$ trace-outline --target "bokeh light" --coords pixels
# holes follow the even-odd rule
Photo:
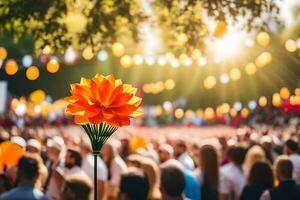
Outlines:
[[[220,75],[219,81],[223,84],[227,84],[229,82],[229,78],[230,79],[228,74],[226,73],[224,73]]]
[[[0,47],[0,60],[5,60],[7,56],[7,51],[4,47]]]
[[[261,68],[262,67],[263,67],[272,62],[272,54],[269,52],[264,52],[262,53],[256,58],[255,63],[256,66]]]
[[[57,60],[56,59],[52,59],[47,63],[46,68],[49,73],[55,73],[59,70],[60,66]]]
[[[275,107],[280,107],[281,105],[281,98],[279,93],[274,93],[272,96],[272,105]]]
[[[136,65],[141,65],[143,62],[143,56],[139,54],[137,54],[133,56],[133,63]]]
[[[16,74],[18,70],[18,66],[16,62],[17,61],[10,59],[12,60],[9,60],[7,61],[5,66],[5,70],[7,74],[12,76],[12,75]]]
[[[183,109],[179,108],[177,109],[176,109],[174,114],[177,119],[181,119],[184,115],[184,113]]]
[[[235,110],[240,111],[242,109],[242,105],[241,102],[235,102],[233,105],[233,107]]]
[[[270,42],[271,39],[269,34],[266,32],[259,32],[256,37],[257,43],[262,46],[267,46]]]
[[[25,55],[24,57],[23,55],[22,62],[22,63],[24,67],[28,67],[32,65],[33,59],[31,55]]]
[[[248,75],[254,75],[256,72],[256,65],[255,64],[251,62],[252,63],[248,63],[245,67],[245,70]]]
[[[206,89],[210,89],[214,87],[216,84],[216,78],[213,76],[208,76],[204,81],[204,86]]]
[[[46,94],[43,90],[39,89],[34,91],[30,94],[29,99],[32,103],[38,104],[44,101],[46,97]]]
[[[297,46],[296,41],[295,41],[291,39],[287,40],[285,43],[285,47],[287,51],[291,52],[295,52],[297,50]]]
[[[123,45],[123,44],[116,42],[118,43],[114,43],[112,46],[112,54],[115,56],[119,57],[123,55],[124,55],[125,51],[125,49]]]
[[[214,108],[208,107],[207,107],[204,112],[204,117],[206,120],[210,120],[214,119],[215,115],[215,113],[213,109]]]
[[[132,60],[131,56],[127,55],[125,55],[121,57],[120,62],[121,64],[124,68],[128,68],[132,66]]]
[[[89,46],[85,48],[82,53],[82,57],[86,60],[91,60],[94,56],[93,50],[92,47]]]
[[[97,59],[100,61],[104,61],[108,59],[108,55],[107,51],[103,50],[99,51],[97,55]]]
[[[267,101],[268,102],[266,97],[265,96],[261,96],[258,101],[259,106],[261,107],[265,107],[267,105]]]
[[[26,76],[28,80],[33,80],[31,81],[38,79],[38,78],[40,74],[38,67],[34,66],[29,67],[26,71]]]
[[[205,66],[207,63],[207,61],[205,57],[200,57],[197,62],[199,66]]]
[[[174,80],[170,79],[168,79],[167,81],[166,79],[165,86],[166,90],[170,90],[174,89],[175,85],[175,84]]]
[[[285,100],[289,98],[290,96],[290,92],[288,88],[284,87],[283,86],[280,90],[280,97]]]
[[[241,73],[239,69],[238,68],[235,68],[231,69],[231,70],[229,74],[230,78],[235,81],[240,79],[241,77]]]

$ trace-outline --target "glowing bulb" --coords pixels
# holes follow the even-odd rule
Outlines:
[[[174,68],[178,68],[180,64],[179,60],[177,59],[173,59],[171,62],[171,66]]]
[[[19,104],[18,102],[17,108],[16,106],[15,112],[18,116],[22,116],[26,113],[27,109],[26,105],[24,103],[20,102]]]
[[[216,84],[216,78],[213,76],[208,76],[204,81],[204,86],[206,89],[210,89],[214,87]]]
[[[222,84],[227,84],[229,81],[229,77],[227,73],[223,73],[223,75],[222,73],[219,79]]]
[[[166,56],[159,56],[157,60],[157,62],[160,66],[164,66],[165,65],[167,61],[165,57]]]
[[[280,89],[280,97],[285,100],[289,98],[290,94],[289,90],[287,89],[289,88],[283,87]]]
[[[241,77],[241,73],[239,69],[237,68],[233,68],[232,70],[231,68],[230,75],[231,79],[235,81],[240,79]]]
[[[132,60],[131,56],[127,55],[125,55],[121,57],[120,61],[121,65],[125,68],[131,67],[132,64]]]
[[[256,101],[252,100],[248,102],[248,105],[249,109],[254,110],[256,107]]]
[[[215,113],[213,109],[214,108],[209,107],[205,109],[204,113],[204,117],[206,120],[210,120],[214,119],[215,115]]]
[[[187,68],[188,67],[192,65],[192,59],[190,57],[186,57],[184,60],[184,64]]]
[[[238,111],[240,111],[242,108],[242,104],[240,102],[236,102],[233,104],[233,108]]]
[[[94,56],[94,55],[93,51],[91,47],[87,47],[83,50],[82,55],[85,60],[91,60]]]
[[[248,75],[254,75],[256,72],[256,65],[253,63],[249,63],[245,66],[245,70]]]
[[[285,47],[287,51],[291,52],[295,52],[297,49],[297,45],[295,41],[291,39],[287,40],[285,43]]]
[[[66,63],[71,64],[75,62],[76,58],[76,54],[74,50],[70,47],[66,50],[66,52],[64,58],[64,59]]]
[[[267,104],[267,98],[265,96],[261,96],[258,101],[259,106],[261,107],[265,107]]]
[[[171,90],[174,89],[175,85],[175,84],[174,80],[170,79],[168,79],[165,83],[165,87],[167,90]]]
[[[184,116],[184,112],[183,109],[179,108],[177,109],[176,109],[174,114],[177,119],[179,119],[183,117]]]
[[[104,61],[108,59],[108,55],[107,51],[103,50],[99,51],[99,53],[97,55],[98,60],[100,61]]]
[[[125,48],[124,48],[123,44],[119,43],[114,43],[112,46],[112,51],[113,55],[118,57],[122,56],[125,52]]]
[[[141,65],[143,62],[143,57],[139,54],[137,54],[133,56],[133,63],[136,65]]]
[[[8,60],[5,66],[5,70],[7,74],[12,76],[12,75],[16,74],[18,70],[18,66],[15,60]]]
[[[52,59],[47,63],[46,68],[49,73],[55,73],[59,70],[59,66],[60,68],[58,61],[56,59]]]
[[[26,76],[28,80],[32,80],[32,81],[37,79],[38,78],[40,74],[39,70],[36,66],[33,66],[29,67],[26,71]]]
[[[247,38],[245,41],[245,45],[248,47],[253,47],[254,45],[254,40],[251,38]]]
[[[151,56],[147,56],[145,59],[146,64],[150,66],[155,64],[155,59]]]
[[[197,62],[198,62],[199,66],[205,66],[207,63],[207,61],[205,57],[200,57]]]
[[[33,60],[31,55],[25,55],[24,57],[23,55],[22,62],[22,63],[24,67],[28,67],[32,65],[32,62]]]
[[[270,37],[268,33],[266,32],[261,32],[259,33],[258,33],[256,37],[257,43],[261,45],[262,46],[267,46],[270,42]]]
[[[7,56],[7,51],[4,47],[0,47],[0,60],[5,60]]]
[[[281,105],[281,98],[279,93],[274,93],[272,97],[272,102],[273,106],[278,107],[282,106]]]

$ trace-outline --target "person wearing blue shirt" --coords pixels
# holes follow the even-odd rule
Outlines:
[[[18,185],[17,187],[5,193],[0,196],[0,200],[51,200],[50,198],[46,196],[34,186],[37,180],[39,173],[38,163],[36,159],[29,157],[24,156],[19,160],[18,167],[18,176],[17,174]]]

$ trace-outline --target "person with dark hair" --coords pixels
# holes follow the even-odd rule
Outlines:
[[[184,170],[182,166],[178,161],[174,160],[170,160],[168,161],[167,161],[161,165],[160,187],[162,198],[162,200],[182,200],[184,199],[183,194],[186,183],[185,180]]]
[[[262,194],[265,190],[270,189],[273,187],[274,183],[274,179],[273,172],[271,166],[267,162],[263,161],[257,161],[252,165],[248,178],[248,182],[246,186],[244,187],[240,200],[259,200]]]
[[[89,177],[88,176],[81,168],[82,162],[82,157],[78,150],[72,149],[68,149],[66,153],[65,160],[65,164],[64,175],[68,176],[71,175],[80,175],[85,177]]]
[[[199,159],[199,174],[197,174],[201,187],[202,200],[217,200],[218,198],[219,175],[219,167],[218,156],[216,151],[214,147],[210,145],[205,145],[200,148]]]
[[[122,200],[147,200],[149,189],[149,184],[146,175],[140,170],[136,168],[130,168],[127,172],[122,175],[120,184],[120,188],[119,199]]]
[[[290,139],[286,141],[284,147],[284,152],[289,158],[293,164],[293,177],[297,184],[300,185],[300,155],[298,153],[299,148],[298,147],[298,143],[295,141],[291,139]]]
[[[232,199],[236,200],[239,199],[244,186],[245,186],[246,180],[245,174],[242,166],[243,166],[244,161],[246,153],[246,149],[245,148],[240,146],[237,146],[232,148],[229,155],[230,159],[230,163],[227,164],[221,168],[220,184],[219,191],[220,195],[220,200],[227,200]]]
[[[185,170],[189,170],[193,171],[195,167],[194,161],[192,159],[188,153],[187,149],[187,145],[186,145],[185,141],[179,139],[178,141],[177,139],[174,149],[174,155],[177,160],[184,166]]]
[[[91,181],[87,178],[85,178],[81,176],[72,176],[68,177],[65,183],[65,185],[61,196],[63,200],[89,200],[90,198],[91,192],[93,188]]]
[[[289,158],[285,156],[279,156],[275,162],[275,173],[279,181],[279,185],[273,189],[267,190],[263,193],[260,199],[261,200],[285,200],[283,199],[290,200],[299,200],[300,198],[300,186],[298,186],[292,178],[293,169],[293,165]]]
[[[10,182],[8,178],[5,174],[0,174],[0,195],[8,191],[12,188],[12,184]]]
[[[18,186],[15,188],[5,193],[0,196],[0,200],[50,200],[50,198],[44,195],[42,192],[35,188],[35,184],[38,178],[39,174],[39,170],[38,161],[31,157],[28,157],[24,156],[19,160],[18,165],[18,175],[17,173]]]

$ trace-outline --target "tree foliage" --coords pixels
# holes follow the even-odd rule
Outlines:
[[[9,34],[16,41],[26,35],[33,37],[35,44],[37,53],[46,46],[49,46],[54,53],[62,54],[70,45],[77,49],[82,49],[88,46],[92,47],[94,51],[104,48],[109,48],[113,42],[124,40],[130,40],[134,42],[138,42],[140,38],[140,25],[147,20],[153,19],[153,16],[147,16],[141,5],[142,2],[147,0],[42,0],[38,1],[34,0],[9,0],[0,2],[0,32]],[[243,28],[251,29],[266,28],[266,15],[273,18],[278,22],[277,16],[278,12],[278,8],[273,0],[151,0],[151,5],[153,8],[156,22],[163,33],[163,39],[168,50],[178,50],[189,51],[195,48],[203,48],[203,38],[209,34],[207,27],[203,18],[204,14],[216,20],[222,20],[229,24],[236,23],[240,23]],[[186,40],[179,40],[186,35]]]

